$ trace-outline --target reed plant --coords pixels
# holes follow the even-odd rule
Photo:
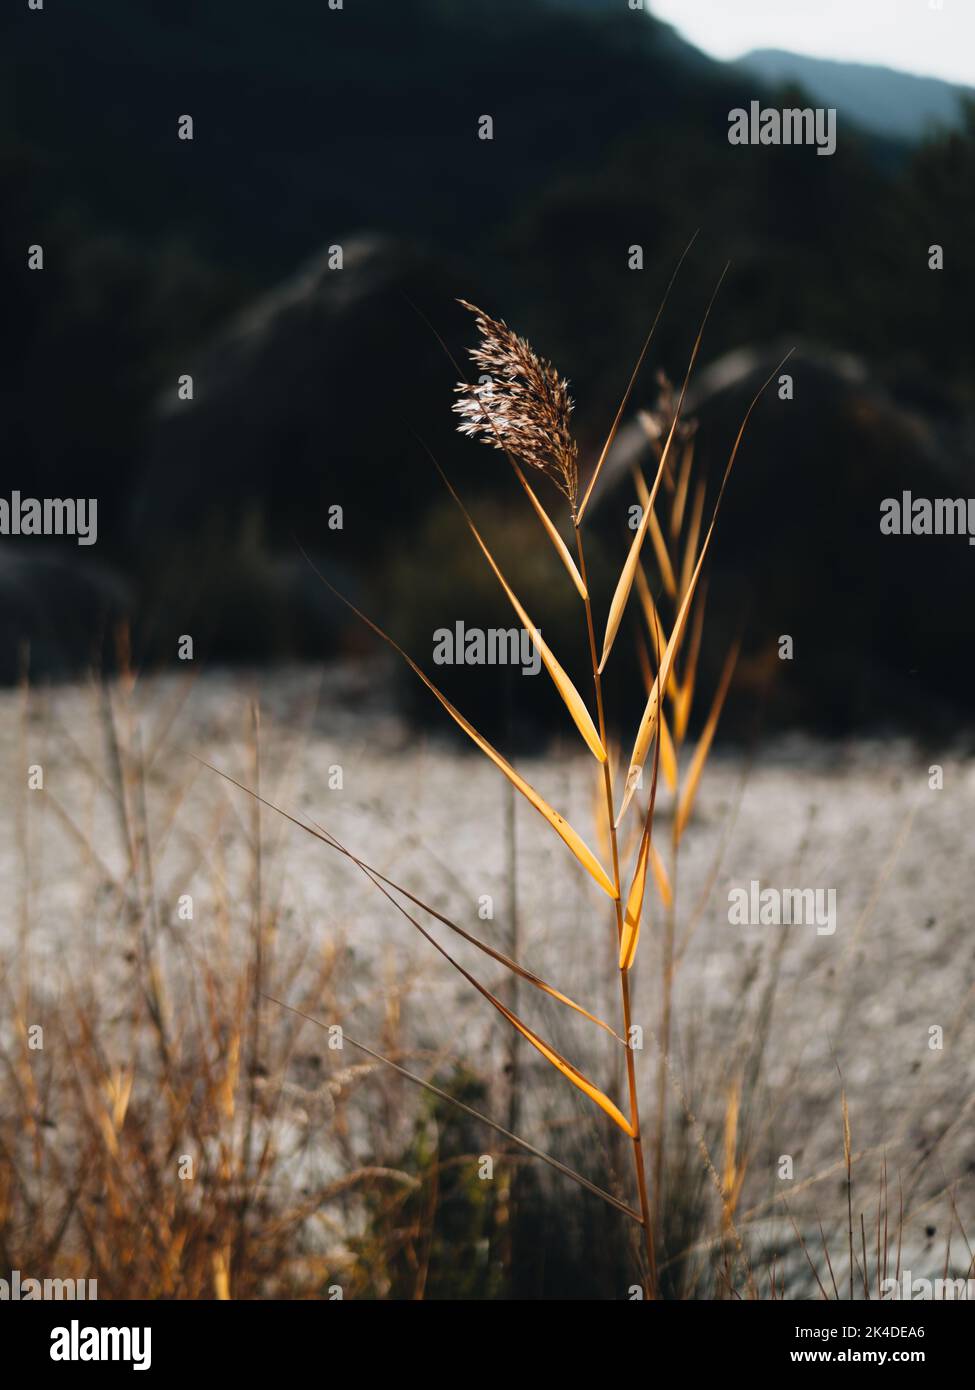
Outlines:
[[[674,970],[676,857],[693,805],[731,677],[736,648],[731,649],[706,723],[691,757],[674,812],[670,874],[653,840],[654,810],[660,769],[675,796],[694,694],[703,618],[702,579],[722,499],[752,412],[765,386],[757,393],[740,424],[704,529],[705,485],[695,474],[693,431],[683,419],[685,398],[720,280],[698,330],[680,391],[661,399],[656,413],[643,416],[655,449],[656,465],[650,484],[636,471],[641,516],[626,551],[604,620],[597,621],[586,564],[585,520],[673,284],[672,276],[603,444],[582,486],[568,381],[505,323],[461,299],[474,320],[479,340],[469,353],[479,378],[474,384],[458,369],[455,409],[463,434],[501,452],[576,594],[589,657],[590,700],[584,698],[505,576],[488,543],[438,460],[426,450],[479,551],[532,642],[595,769],[608,854],[596,854],[580,833],[449,700],[416,661],[384,629],[333,590],[372,631],[398,653],[454,722],[563,841],[575,866],[608,898],[609,939],[605,947],[619,979],[619,1013],[614,1023],[604,1019],[505,953],[471,933],[351,852],[321,825],[314,832],[357,866],[426,939],[554,1070],[598,1108],[632,1148],[634,1202],[624,1202],[575,1171],[566,1174],[629,1215],[641,1232],[644,1296],[658,1296],[656,1237],[661,1217],[663,1158],[666,1143],[667,1073]],[[625,1096],[617,1097],[591,1079],[453,957],[403,903],[427,913],[508,971],[611,1036],[624,1058]],[[634,1025],[631,980],[653,879],[665,919],[665,937],[653,1173],[648,1175],[646,1128],[641,1119],[635,1043],[642,1030]],[[605,677],[634,588],[647,626],[645,703],[625,765],[618,767],[606,719]],[[643,562],[648,536],[672,612],[666,621]],[[549,485],[567,513],[561,525],[540,493],[540,483]],[[523,1138],[506,1129],[508,1141],[529,1149]],[[636,834],[627,833],[638,810]]]

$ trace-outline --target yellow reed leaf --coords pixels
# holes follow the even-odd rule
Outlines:
[[[648,505],[643,508],[643,514],[623,565],[611,603],[605,631],[602,654],[598,669],[601,674],[609,656],[621,622],[638,567],[642,546],[649,527],[655,501],[662,477],[677,420],[676,415],[665,446],[662,452],[652,490],[648,495]]]
[[[635,578],[637,589],[656,662],[659,669],[661,653],[666,647],[665,629],[653,599],[643,567],[638,565]],[[668,694],[672,701],[676,701],[677,695],[676,675],[672,673],[668,686]],[[653,681],[647,683],[648,693]]]
[[[623,929],[620,945],[619,968],[623,970],[629,970],[633,962],[638,944],[650,848],[650,833],[646,829],[642,839],[638,860],[626,905]]]
[[[617,431],[651,342],[656,327],[667,301],[671,289],[683,262],[699,232],[695,231],[675,268],[640,353],[587,487],[576,517],[576,528],[580,527],[591,496],[616,435]]]
[[[705,577],[701,583],[699,596],[694,608],[694,615],[691,623],[684,666],[684,678],[680,687],[673,683],[669,692],[672,703],[675,741],[679,745],[683,744],[689,723],[695,688],[697,667],[702,638],[707,594],[707,581]]]
[[[665,780],[672,794],[676,789],[678,767],[676,753],[665,715],[661,712],[660,724],[661,746],[661,764]]]
[[[522,794],[552,827],[602,889],[616,902],[617,889],[595,856],[571,825],[557,812],[542,797],[473,726],[450,702],[423,671],[389,635],[340,593],[313,565],[325,586],[375,633],[399,654],[426,686],[454,721]]]
[[[403,913],[438,952],[548,1061],[600,1108],[631,1137],[635,1137],[635,1129],[614,1103],[585,1077],[578,1069],[537,1034],[491,991],[458,961],[418,922],[398,904],[396,904]]]
[[[659,703],[659,691],[662,682],[665,688],[670,679],[677,648],[679,644],[693,592],[691,588],[679,613],[658,674],[653,684],[637,734],[627,776],[623,800],[615,823],[618,828],[638,785],[649,747],[658,723]]]
[[[604,891],[615,901],[617,893],[612,882],[592,852],[571,825],[547,803],[544,799],[454,707],[416,665],[409,663],[458,725],[504,774],[538,812],[543,816]]]
[[[490,551],[456,492],[434,458],[434,464],[465,519],[478,545],[539,652],[541,658],[580,733],[599,762],[606,762],[606,752],[586,705],[579,693],[507,582]]]
[[[576,564],[563,539],[515,460],[511,458],[512,466],[536,513],[583,601],[588,597],[587,589]]]
[[[627,972],[633,964],[639,938],[646,884],[647,870],[652,844],[652,832],[660,759],[660,738],[656,741],[652,781],[638,859],[627,901],[620,941],[619,969]]]
[[[650,525],[653,508],[679,421],[685,395],[699,350],[710,311],[727,269],[725,266],[705,314],[695,342],[665,444],[661,454],[654,483],[648,497],[649,505],[644,507],[641,521],[630,547],[619,578],[610,608],[604,639],[602,656],[598,668],[601,674],[607,661],[621,621],[632,586],[643,543]]]
[[[655,845],[651,842],[650,856],[652,873],[663,903],[668,908],[673,904],[673,893],[668,873],[662,858]]]
[[[699,784],[738,656],[739,645],[737,641],[729,651],[707,721],[696,746],[676,817],[675,838],[679,841],[690,818]]]
[[[557,1001],[565,1005],[606,1031],[619,1042],[623,1041],[609,1024],[580,1005],[523,965],[468,932],[437,909],[354,854],[323,827],[314,822],[315,830],[285,812],[280,812],[288,819],[311,833],[355,864],[399,911],[409,921],[457,968],[461,968],[387,889],[391,889],[406,898],[470,944]],[[272,809],[279,809],[261,798],[257,798]]]
[[[723,495],[750,417],[760,397],[791,354],[791,350],[758,390],[745,413],[730,454],[707,533],[692,574],[689,579],[660,670],[649,697],[635,740],[622,803],[616,822],[617,829],[635,793],[657,723],[660,686],[666,688],[694,594],[714,531]]]
[[[689,483],[692,470],[694,450],[694,441],[692,437],[685,445],[682,457],[672,508],[670,526],[672,538],[676,539],[681,530]]]
[[[655,513],[651,508],[650,495],[642,471],[638,465],[634,464],[633,474],[637,492],[641,505],[645,511],[650,510],[650,536],[665,588],[671,597],[676,597],[676,580],[663,533]]]
[[[651,539],[665,588],[671,597],[676,597],[676,581],[670,558],[661,528],[655,513],[651,513],[650,526]]]
[[[494,1001],[499,1009],[526,1040],[576,1087],[586,1095],[631,1138],[635,1137],[635,1129],[611,1099],[595,1086],[573,1065],[546,1043],[499,1001]]]
[[[694,563],[699,536],[706,490],[705,480],[702,478],[696,487],[688,533],[685,545],[681,571],[680,592],[681,598],[685,594]]]

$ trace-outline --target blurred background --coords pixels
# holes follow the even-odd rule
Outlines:
[[[216,0],[129,1],[6,13],[0,50],[0,186],[8,358],[0,382],[6,486],[25,495],[98,497],[98,546],[8,537],[0,550],[0,676],[11,682],[28,658],[34,678],[67,677],[94,662],[111,670],[121,621],[140,665],[167,666],[186,632],[210,664],[327,659],[362,650],[366,639],[318,580],[295,545],[425,662],[436,626],[499,622],[496,583],[471,545],[417,437],[435,453],[480,521],[532,614],[557,636],[567,600],[501,456],[460,438],[450,408],[456,375],[433,330],[459,358],[474,336],[459,295],[505,319],[571,380],[585,477],[598,451],[669,276],[698,228],[632,404],[652,407],[660,369],[680,381],[702,314],[725,261],[732,263],[709,323],[689,403],[712,481],[721,473],[746,401],[785,351],[793,347],[794,401],[769,393],[755,417],[728,494],[713,555],[704,668],[712,684],[731,632],[743,630],[738,693],[762,690],[768,722],[823,731],[944,731],[973,712],[971,551],[963,538],[881,537],[878,506],[885,496],[966,496],[973,491],[972,249],[975,244],[975,111],[963,79],[965,18],[920,3],[882,27],[867,12],[805,6],[650,4],[634,10],[621,0],[352,0],[339,11],[315,0],[275,8]],[[838,150],[728,145],[728,111],[752,101],[837,106]],[[628,533],[630,430],[591,511],[597,614],[604,609]],[[488,721],[506,705],[491,672],[466,685],[463,667],[445,676],[447,690]],[[545,682],[523,682],[518,701],[525,733],[547,721]],[[731,699],[724,727],[740,730],[752,701]],[[795,639],[795,662],[774,660],[782,633]],[[26,269],[31,244],[44,245],[44,272]],[[931,244],[944,245],[944,270],[928,269]],[[180,116],[193,116],[193,141],[177,138]],[[481,116],[493,117],[494,140],[477,139]]]

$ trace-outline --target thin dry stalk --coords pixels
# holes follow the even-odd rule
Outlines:
[[[626,1042],[626,1068],[631,1120],[634,1166],[639,1198],[648,1270],[646,1288],[647,1298],[656,1298],[657,1282],[656,1251],[652,1216],[647,1188],[631,1028],[631,1006],[628,967],[619,970],[623,1023],[623,1035]],[[600,737],[605,748],[607,739],[602,683],[586,571],[585,555],[581,529],[577,525],[576,535],[579,566],[587,592],[585,607],[587,631]],[[617,930],[616,951],[621,949],[624,927],[623,908],[621,892],[618,837],[613,813],[614,801],[611,764],[608,757],[602,765],[607,822],[610,837],[615,893],[614,902]]]
[[[854,1267],[852,1196],[852,1143],[847,1098],[844,1088],[841,1094],[843,1129],[844,1159],[846,1170],[846,1185],[848,1220],[849,1281],[850,1299],[854,1299]]]

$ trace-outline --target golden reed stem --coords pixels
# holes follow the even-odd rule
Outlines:
[[[645,1242],[648,1271],[644,1290],[648,1299],[655,1299],[657,1291],[657,1272],[653,1224],[647,1189],[636,1081],[634,1052],[630,1042],[631,1011],[628,970],[619,970],[626,1054],[626,1064],[631,1124],[635,1132],[632,1140],[635,1170]],[[603,766],[604,789],[612,852],[618,946],[622,938],[623,924],[618,843],[616,832],[611,764],[608,752],[603,698],[588,582],[581,531],[575,527],[580,573],[587,592],[585,607],[600,738],[607,751],[607,758]]]

